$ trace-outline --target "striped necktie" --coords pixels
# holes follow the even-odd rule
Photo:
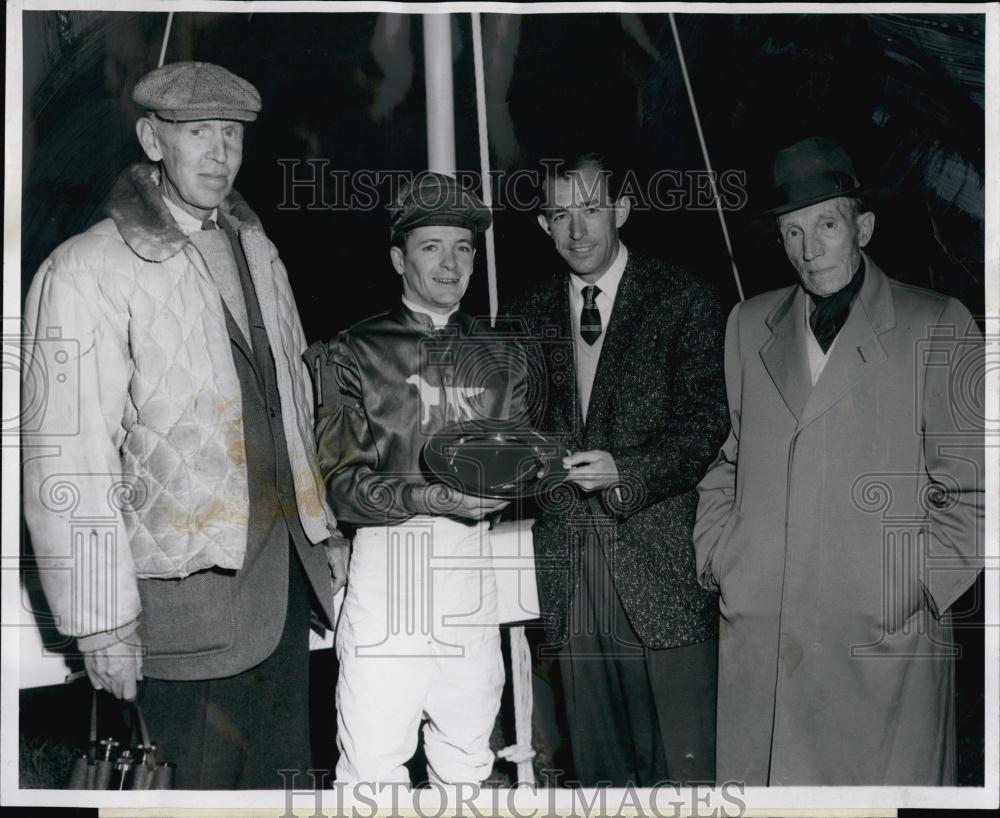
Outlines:
[[[600,313],[596,305],[596,298],[602,291],[595,285],[584,286],[582,291],[584,302],[580,318],[580,335],[588,345],[593,345],[602,333],[602,325]]]

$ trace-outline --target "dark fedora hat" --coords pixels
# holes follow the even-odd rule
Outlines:
[[[771,189],[767,209],[760,213],[760,217],[777,216],[830,199],[839,197],[862,198],[876,191],[861,185],[850,157],[842,147],[831,140],[823,137],[809,137],[778,151],[774,159]]]

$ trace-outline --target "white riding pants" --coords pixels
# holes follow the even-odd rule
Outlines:
[[[484,523],[467,525],[447,518],[422,516],[394,526],[362,528],[355,536],[344,603],[335,642],[340,667],[336,696],[338,719],[338,782],[410,782],[405,764],[416,751],[420,721],[427,718],[423,733],[430,780],[442,783],[481,782],[490,775],[494,759],[488,743],[500,705],[504,676],[497,619],[496,586],[492,565],[489,527]]]

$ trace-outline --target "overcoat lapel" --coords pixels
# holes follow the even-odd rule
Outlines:
[[[865,255],[866,271],[865,281],[847,320],[840,332],[817,384],[813,387],[809,369],[803,301],[809,296],[797,285],[766,319],[772,330],[772,337],[761,349],[760,354],[766,369],[786,404],[797,419],[800,427],[812,422],[841,399],[887,357],[878,335],[896,326],[889,284],[883,272]]]
[[[649,287],[643,268],[638,264],[636,255],[631,255],[624,271],[608,325],[595,376],[587,416],[587,426],[599,415],[613,393],[618,374],[629,364],[628,352],[647,314],[642,305]]]
[[[888,281],[870,260],[866,258],[866,271],[864,284],[837,339],[822,373],[807,402],[800,420],[800,427],[810,423],[834,405],[846,394],[853,389],[887,358],[887,354],[879,338],[880,334],[895,326],[894,312]]]
[[[800,418],[812,388],[802,316],[803,305],[802,300],[807,297],[801,287],[796,286],[765,320],[772,331],[772,336],[759,351],[762,361],[782,398],[796,419]]]

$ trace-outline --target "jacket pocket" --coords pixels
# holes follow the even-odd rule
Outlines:
[[[143,639],[151,657],[187,657],[220,652],[232,648],[235,632],[234,613],[231,599],[233,574],[217,569],[209,569],[193,573],[185,578],[164,580],[156,579],[140,580],[138,584],[142,606],[140,617]]]
[[[726,566],[731,550],[730,546],[735,534],[739,530],[743,515],[738,508],[734,507],[719,538],[715,551],[712,557],[712,567],[714,576],[721,590]]]

